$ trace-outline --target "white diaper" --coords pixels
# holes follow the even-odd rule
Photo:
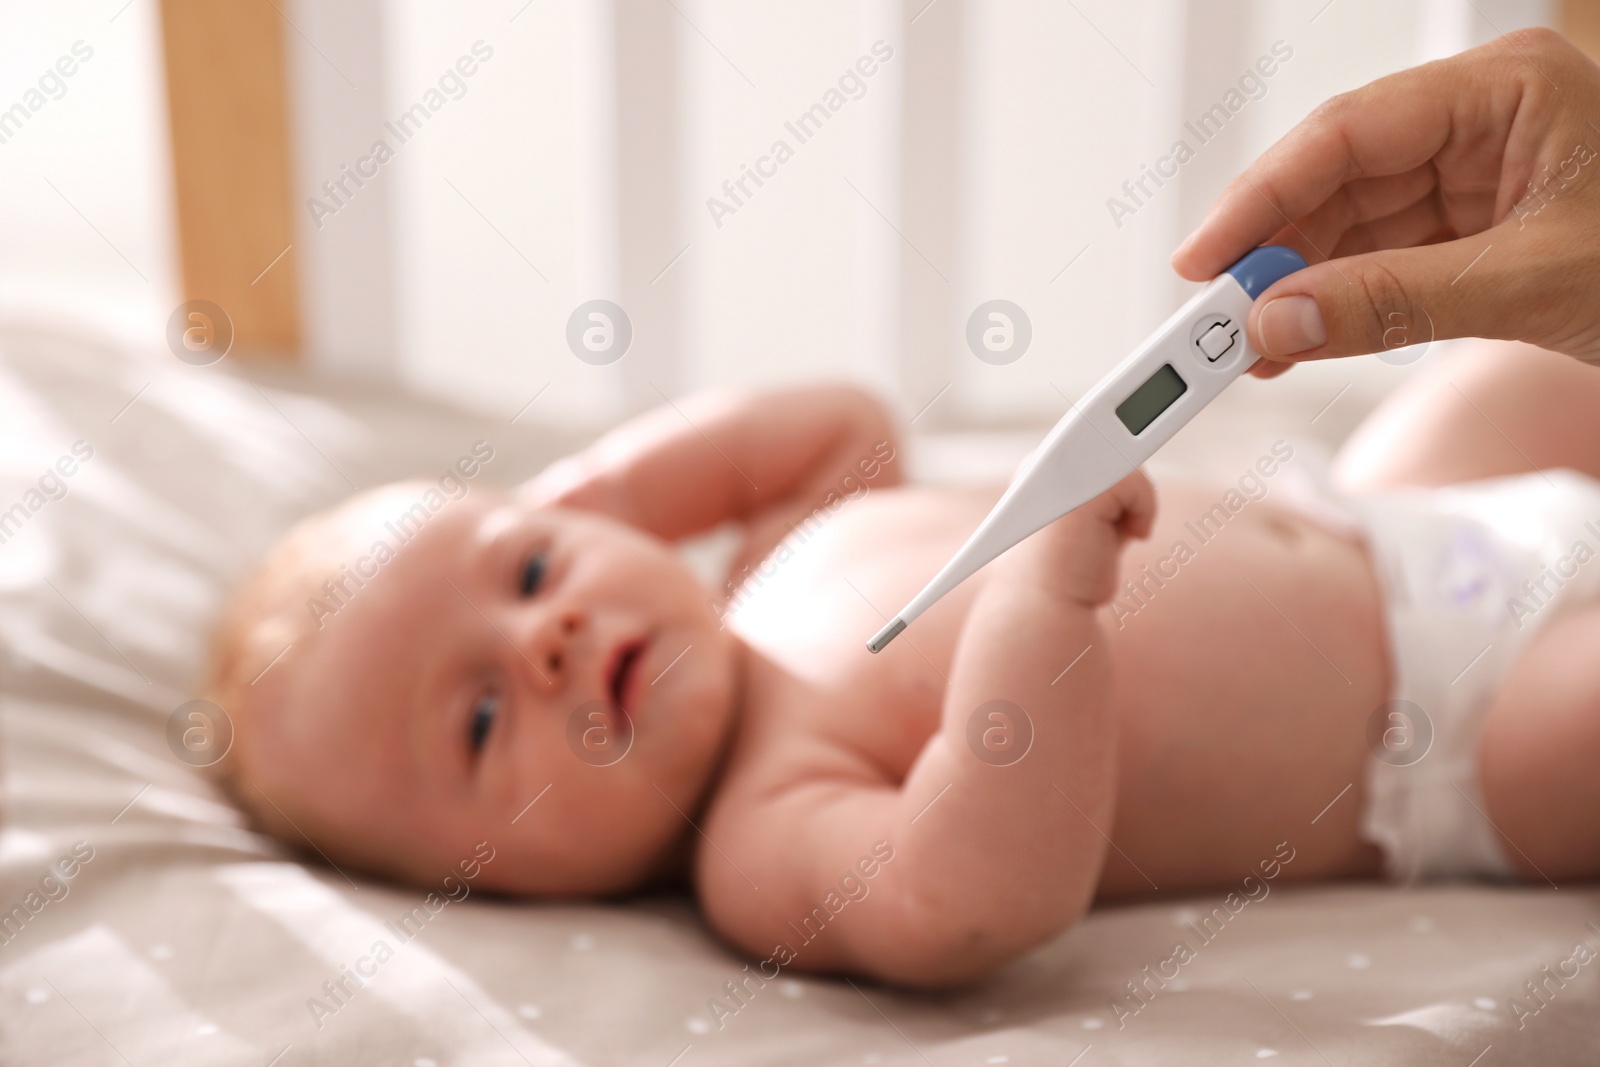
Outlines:
[[[1561,470],[1485,480],[1437,489],[1397,491],[1343,501],[1359,517],[1383,590],[1394,683],[1390,702],[1374,716],[1367,735],[1375,754],[1370,766],[1363,835],[1384,849],[1389,876],[1408,882],[1423,878],[1509,877],[1513,872],[1486,812],[1477,774],[1477,748],[1487,713],[1510,670],[1534,634],[1559,614],[1600,598],[1600,482],[1571,471]]]

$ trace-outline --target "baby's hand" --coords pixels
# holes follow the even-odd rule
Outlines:
[[[1154,488],[1142,471],[1135,471],[1099,496],[1045,528],[1005,555],[997,564],[1007,574],[1090,609],[1102,605],[1115,595],[1120,551],[1127,540],[1148,537],[1156,510]]]
[[[867,392],[848,386],[820,386],[764,393],[708,392],[670,402],[614,429],[577,455],[559,461],[519,489],[519,499],[535,506],[561,505],[599,512],[670,541],[694,535],[730,521],[746,524],[753,536],[746,555],[758,560],[798,521],[831,498],[858,486],[887,487],[901,481],[892,422],[887,410]]]
[[[602,513],[625,522],[633,522],[629,500],[612,468],[595,464],[586,452],[556,461],[516,490],[519,501],[535,507],[557,506],[575,508]]]

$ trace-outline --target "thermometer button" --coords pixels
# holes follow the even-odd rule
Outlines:
[[[1240,327],[1230,317],[1216,315],[1206,317],[1197,323],[1193,332],[1193,342],[1208,362],[1214,363],[1233,352],[1239,342]]]

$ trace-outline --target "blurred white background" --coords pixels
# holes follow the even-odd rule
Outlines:
[[[292,83],[299,265],[307,363],[318,374],[391,381],[507,417],[548,386],[530,416],[588,429],[695,387],[849,377],[880,389],[923,429],[1022,426],[1048,422],[1177,305],[1188,291],[1165,258],[1234,173],[1324,98],[1407,66],[1552,18],[1547,4],[1530,0],[1006,0],[822,0],[797,6],[713,0],[281,0]],[[157,8],[152,0],[51,4],[0,2],[0,110],[11,107],[78,40],[94,50],[58,98],[0,133],[0,310],[41,310],[110,322],[156,346],[179,298]],[[338,213],[317,220],[307,202],[397,119],[479,42],[493,54]],[[634,346],[619,363],[591,367],[567,350],[564,328],[575,306],[598,296],[619,302],[633,320]],[[972,309],[994,297],[1018,303],[1032,320],[1033,343],[1020,360],[998,367],[974,358],[963,337]],[[881,40],[893,53],[805,144],[787,128]],[[1202,146],[1187,128],[1276,47],[1281,62],[1223,129]],[[1107,203],[1182,138],[1196,156],[1119,223]],[[1331,376],[1380,388],[1402,371],[1371,361],[1301,369],[1272,387],[1331,390]],[[783,139],[794,155],[720,221],[706,203]]]

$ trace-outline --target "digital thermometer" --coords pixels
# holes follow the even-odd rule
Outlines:
[[[997,556],[1058,518],[1087,503],[1139,467],[1258,359],[1248,342],[1245,325],[1253,300],[1278,280],[1307,266],[1302,256],[1283,246],[1264,246],[1251,251],[1206,286],[1099,383],[1061,419],[1029,457],[993,510],[933,580],[867,644],[876,654],[935,602]]]

